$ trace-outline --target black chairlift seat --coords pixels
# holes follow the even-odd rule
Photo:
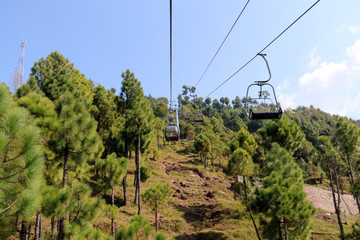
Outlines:
[[[194,123],[197,125],[202,125],[204,122],[204,118],[202,113],[196,113],[194,116]]]
[[[179,137],[180,133],[178,128],[177,125],[171,125],[173,124],[166,126],[165,131],[165,137],[166,141],[178,141],[179,139]]]
[[[190,113],[185,113],[184,116],[185,121],[186,120],[190,120]]]
[[[275,112],[254,112],[251,108],[249,111],[249,116],[250,120],[258,120],[275,119],[280,119],[282,115],[282,110],[280,107],[279,110]]]
[[[282,110],[279,104],[278,104],[274,88],[271,84],[267,83],[269,82],[271,78],[271,73],[268,62],[267,61],[265,57],[266,55],[261,53],[257,54],[259,55],[265,60],[267,67],[269,75],[268,79],[264,81],[256,81],[248,87],[246,95],[246,108],[248,112],[250,120],[259,120],[276,119],[280,119],[282,115]],[[268,96],[271,94],[266,91],[263,91],[263,86],[267,86],[271,87],[273,93],[273,97],[275,101],[275,105],[272,106],[272,109],[267,109],[268,111],[264,110],[264,108],[258,111],[255,110],[252,108],[248,106],[252,104],[252,100],[256,100],[255,103],[259,100],[264,101],[269,101],[273,104],[272,100]],[[249,97],[249,89],[253,86],[257,86],[260,88],[259,95],[258,97],[254,98]]]

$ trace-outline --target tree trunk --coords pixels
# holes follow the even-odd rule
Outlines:
[[[137,177],[137,170],[136,168],[135,173],[134,179],[135,191],[134,204],[137,204],[138,196],[138,192]]]
[[[69,154],[69,150],[67,145],[64,150],[64,160],[63,177],[63,189],[66,189],[67,179],[68,162]],[[64,240],[64,232],[65,220],[65,216],[64,216],[60,219],[59,223],[59,227],[58,238],[60,240]],[[64,208],[66,207],[64,206],[63,206]]]
[[[60,219],[59,224],[58,240],[64,240],[64,229],[65,225],[64,227],[65,221],[65,217],[64,217]]]
[[[127,172],[126,172],[124,177],[123,178],[123,196],[124,194],[123,201],[123,206],[126,206],[127,202],[127,181],[126,183],[127,177]]]
[[[281,222],[279,219],[278,224],[279,238],[279,240],[283,240],[282,231]]]
[[[53,215],[51,218],[51,239],[54,240],[55,240],[54,234],[55,228],[55,218]]]
[[[128,158],[129,160],[128,149],[128,144],[126,140],[125,142],[125,148],[124,146],[125,150],[124,148],[125,154],[125,158]]]
[[[255,222],[250,208],[247,203],[247,185],[246,178],[247,177],[243,176],[243,180],[244,190],[245,199],[246,207],[249,213],[253,224],[258,238],[258,240],[261,240],[260,234],[257,227],[256,222]]]
[[[287,229],[286,219],[285,221],[284,219],[284,228],[285,240],[288,240]]]
[[[155,219],[156,233],[158,232],[158,209],[157,204],[156,202],[155,209]]]
[[[327,160],[328,172],[329,170],[330,183],[333,199],[335,211],[337,215],[338,222],[340,230],[340,236],[342,240],[344,240],[344,231],[341,219],[340,211],[339,206],[340,202],[339,201],[340,200],[338,196],[338,204],[335,197],[335,193],[333,185],[333,179],[332,172],[330,167],[329,160]],[[334,166],[335,170],[335,178],[337,187],[338,195],[339,193],[338,180],[337,175],[336,166]]]
[[[160,137],[158,135],[157,139],[158,145],[158,149],[160,152]]]
[[[350,175],[351,184],[354,185],[355,182],[353,172],[352,166],[349,154],[347,153],[346,153],[348,165],[349,165]],[[360,204],[358,196],[354,196],[354,197],[356,200],[357,205],[358,207],[359,212],[360,210]]]
[[[40,212],[39,217],[39,229],[38,234],[40,240],[42,233],[42,216]]]
[[[32,239],[31,238],[31,226],[32,226],[30,222],[29,227],[27,235],[28,233],[28,240]]]
[[[138,215],[142,214],[141,213],[141,202],[140,185],[140,143],[141,137],[140,132],[140,128],[139,126],[139,131],[137,139],[136,158],[136,164],[137,182],[137,188],[138,206]]]
[[[38,240],[40,238],[39,234],[40,235],[39,231],[41,218],[41,214],[39,212],[36,217],[35,225],[34,234],[34,240]]]
[[[20,239],[21,240],[26,240],[27,229],[27,225],[26,221],[22,221],[21,224]]]
[[[115,240],[115,234],[116,230],[115,232],[114,218],[112,216],[111,223],[111,229],[112,235],[114,238]],[[111,204],[113,208],[115,202],[114,195],[114,187],[112,187],[112,192],[111,197],[112,202]]]

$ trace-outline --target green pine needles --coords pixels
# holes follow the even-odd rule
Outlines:
[[[269,175],[264,178],[263,187],[255,190],[251,196],[251,200],[252,208],[258,212],[260,217],[260,221],[263,231],[263,236],[270,239],[297,239],[301,240],[309,238],[311,227],[311,217],[316,212],[310,202],[306,200],[306,196],[303,190],[303,184],[302,171],[294,161],[288,152],[277,144],[274,144],[267,158]]]
[[[14,229],[16,220],[21,221],[25,221],[32,217],[41,207],[41,200],[40,187],[42,179],[43,163],[43,154],[40,142],[40,131],[35,125],[33,120],[25,109],[16,107],[12,101],[10,91],[4,84],[0,84],[0,167],[0,234],[1,238],[9,235]]]

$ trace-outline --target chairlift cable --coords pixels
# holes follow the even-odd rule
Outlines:
[[[196,84],[195,87],[196,88],[202,79],[212,63],[220,50],[230,34],[237,22],[242,15],[247,6],[250,1],[250,0],[247,1],[247,2],[240,13],[237,18],[233,24],[231,28],[224,39],[221,44],[217,50],[215,54],[208,65],[207,66],[205,70],[200,78]]]
[[[282,35],[289,29],[299,20],[315,6],[321,0],[317,0],[316,2],[303,13],[294,21],[278,35],[268,44],[253,57],[241,67],[234,73],[223,82],[210,93],[205,97],[205,99],[207,98],[213,93],[217,90],[227,82],[233,77],[250,63],[257,57],[258,53],[262,53],[265,50],[271,45]]]
[[[172,109],[172,99],[173,101],[172,96],[172,0],[170,0],[170,106]]]

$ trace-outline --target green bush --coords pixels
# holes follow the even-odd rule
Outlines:
[[[148,178],[150,178],[152,174],[152,171],[151,170],[147,168],[142,166],[140,169],[140,179],[142,182],[146,182]]]

